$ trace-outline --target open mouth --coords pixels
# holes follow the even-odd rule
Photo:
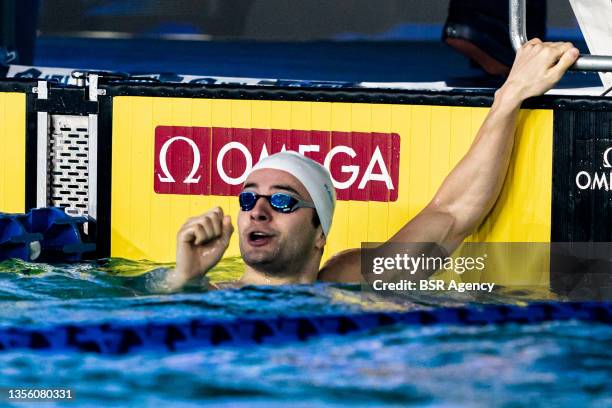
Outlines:
[[[248,240],[250,245],[255,246],[261,246],[265,245],[270,242],[273,237],[273,235],[274,234],[257,231],[253,231],[248,234]]]

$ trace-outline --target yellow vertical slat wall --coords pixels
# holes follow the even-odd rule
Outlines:
[[[21,213],[25,211],[25,128],[26,103],[25,93],[0,93],[0,212],[9,213]]]
[[[220,204],[234,218],[238,211],[237,199],[233,197],[163,195],[154,193],[154,150],[155,128],[160,125],[274,129],[284,129],[397,133],[400,137],[400,169],[397,202],[378,202],[339,201],[325,254],[326,258],[337,251],[360,246],[363,241],[384,241],[398,230],[427,204],[448,173],[467,151],[488,111],[483,108],[342,103],[235,100],[141,97],[116,97],[114,101],[113,126],[111,256],[171,263],[174,259],[176,231],[187,218]],[[512,164],[499,202],[478,232],[471,239],[476,241],[521,242],[549,242],[550,236],[553,111],[535,110],[521,112]],[[226,254],[233,257],[239,254],[237,238],[235,233]]]
[[[520,130],[516,139],[510,166],[506,178],[506,183],[494,208],[477,233],[467,240],[474,242],[550,242],[551,227],[553,120],[553,112],[549,110],[521,111],[518,126]],[[489,254],[491,259],[497,258],[497,262],[490,261],[484,273],[464,276],[464,281],[496,282],[507,285],[531,287],[540,286],[549,287],[549,253],[546,247],[535,245],[529,250],[523,250],[501,246],[492,246],[492,251],[498,254]],[[472,128],[476,131],[483,120],[473,121]],[[510,251],[513,255],[503,255],[504,251]]]

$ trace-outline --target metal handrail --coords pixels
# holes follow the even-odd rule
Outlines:
[[[511,42],[516,52],[525,43],[528,41],[526,30],[526,0],[509,0],[510,14],[510,32]],[[571,70],[586,71],[612,72],[612,56],[604,56],[585,54],[581,54],[575,64],[570,68]]]

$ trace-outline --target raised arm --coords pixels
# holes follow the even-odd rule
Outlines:
[[[580,52],[569,43],[543,43],[537,38],[525,44],[519,51],[507,81],[496,93],[492,107],[468,152],[448,175],[430,203],[391,238],[389,242],[420,242],[435,243],[443,247],[448,253],[452,253],[463,240],[477,229],[494,205],[502,188],[512,152],[519,109],[525,99],[542,94],[552,88],[575,61]],[[359,249],[344,252],[333,258],[326,264],[320,275],[323,280],[342,281],[360,281]]]

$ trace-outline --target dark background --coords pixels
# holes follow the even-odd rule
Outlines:
[[[300,41],[326,39],[396,39],[439,36],[440,26],[444,23],[448,6],[448,0],[202,0],[141,0],[137,1],[89,0],[41,0],[40,31],[42,35],[63,35],[105,37],[130,36],[158,36],[206,39],[226,38],[283,41]],[[577,26],[568,0],[549,0],[548,14],[549,26],[554,37],[554,30],[572,28]],[[508,0],[492,0],[500,3],[500,7],[508,7]]]
[[[3,4],[18,4],[16,27],[31,34],[18,37],[30,39],[31,44],[21,48],[19,65],[116,71],[134,74],[178,74],[205,77],[214,76],[350,82],[429,82],[445,81],[451,87],[495,88],[501,85],[503,78],[489,76],[441,41],[449,0],[122,0],[3,0]],[[587,50],[567,0],[548,0],[548,40],[572,40],[583,52]],[[561,87],[601,86],[597,74],[569,73],[562,81]],[[23,76],[53,78],[55,74],[26,71]],[[40,11],[38,21],[39,36],[35,41],[33,24],[36,10]],[[507,9],[509,0],[488,0],[498,6]],[[316,40],[357,40],[353,41],[320,41]],[[33,7],[38,1],[40,8]]]

